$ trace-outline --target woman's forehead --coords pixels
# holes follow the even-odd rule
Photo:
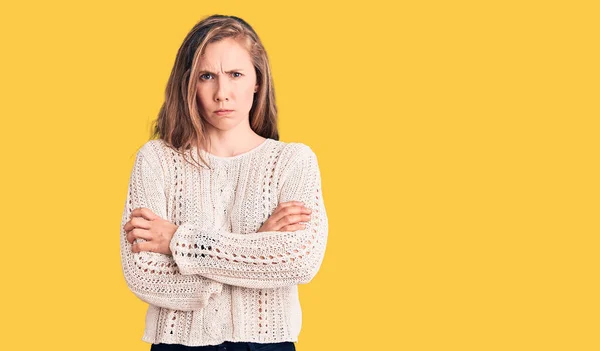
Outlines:
[[[216,69],[226,71],[238,68],[246,68],[253,65],[252,64],[250,56],[246,49],[233,39],[229,38],[220,41],[208,44],[200,58],[200,69],[205,70]]]

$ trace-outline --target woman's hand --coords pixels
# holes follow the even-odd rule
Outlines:
[[[303,203],[298,201],[290,201],[288,202],[280,203],[272,214],[259,229],[258,232],[271,231],[292,231],[304,229],[306,225],[298,222],[306,222],[310,220],[310,216],[311,210],[303,206]]]
[[[136,208],[130,214],[131,219],[123,226],[127,234],[127,241],[133,244],[132,251],[136,253],[142,251],[147,251],[164,254],[171,255],[171,251],[169,247],[170,242],[178,226],[160,217],[147,208]],[[138,237],[147,240],[144,242],[133,243]]]

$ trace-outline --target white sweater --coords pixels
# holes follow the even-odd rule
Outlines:
[[[136,296],[149,304],[142,340],[151,343],[168,343],[192,346],[213,345],[226,341],[267,342],[298,341],[302,318],[297,285],[309,283],[320,268],[324,256],[328,233],[328,222],[322,196],[320,173],[316,156],[309,146],[301,143],[287,143],[267,138],[262,144],[247,152],[231,157],[219,157],[200,150],[216,169],[199,168],[188,163],[161,140],[151,140],[145,143],[137,153],[131,175],[121,224],[120,247],[122,268],[127,285]],[[161,217],[179,226],[170,243],[172,255],[147,252],[133,253],[123,228],[133,209],[145,206]],[[292,232],[257,232],[280,202],[301,201],[313,211],[305,229]],[[186,153],[198,161],[195,147]]]

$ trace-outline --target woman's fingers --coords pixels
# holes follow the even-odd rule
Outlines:
[[[258,230],[259,232],[266,231],[282,231],[282,228],[302,221],[309,221],[311,210],[305,207],[301,201],[290,201],[288,202],[280,203],[271,215]],[[301,229],[300,227],[290,227],[285,231],[291,231]],[[289,229],[294,228],[296,229]]]
[[[131,243],[133,243],[135,239],[140,238],[147,240],[151,240],[152,238],[150,232],[150,231],[138,228],[134,228],[134,229],[128,232],[126,236],[128,241]]]
[[[150,221],[146,220],[142,217],[134,217],[128,221],[124,226],[125,233],[126,232],[128,232],[135,228],[148,229],[150,229]]]
[[[288,215],[280,219],[277,223],[280,227],[283,227],[287,225],[294,224],[300,222],[306,222],[310,220],[310,215],[304,214],[300,214],[296,215],[292,214],[293,215]]]
[[[275,222],[277,222],[286,216],[290,215],[305,214],[310,214],[311,210],[301,205],[289,205],[281,208],[277,208],[271,216],[270,219]]]
[[[304,224],[290,224],[292,225],[287,225],[281,228],[280,231],[294,231],[298,230],[305,229],[306,225]]]
[[[153,211],[149,209],[144,207],[134,209],[130,214],[130,217],[141,217],[149,221],[152,220],[159,218]]]

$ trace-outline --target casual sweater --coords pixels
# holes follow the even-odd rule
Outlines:
[[[139,298],[149,304],[145,319],[144,342],[182,344],[189,346],[214,345],[227,341],[238,341],[268,343],[298,340],[302,322],[302,315],[297,285],[309,283],[317,273],[324,257],[328,233],[328,223],[322,195],[320,171],[315,153],[305,144],[266,139],[263,143],[247,152],[231,157],[221,157],[199,150],[212,167],[192,165],[160,139],[147,141],[137,152],[131,173],[121,225],[120,248],[122,269],[128,288]],[[123,228],[133,210],[142,206],[178,226],[170,243],[171,255],[142,251],[134,254]],[[300,201],[313,212],[304,229],[293,231],[273,231],[257,232],[279,204],[293,200]],[[195,146],[185,152],[187,157],[199,160]]]

